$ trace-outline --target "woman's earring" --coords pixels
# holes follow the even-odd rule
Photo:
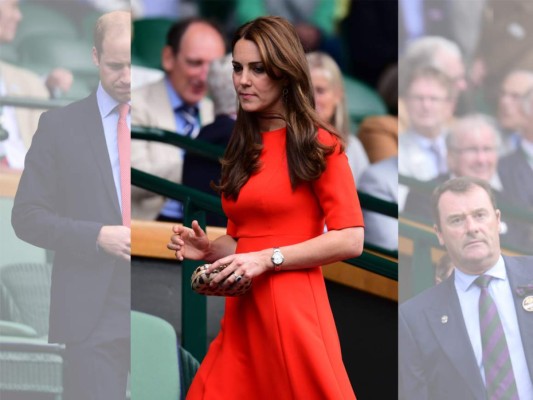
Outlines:
[[[285,87],[282,92],[282,97],[284,102],[286,103],[288,98],[288,89],[289,88]]]

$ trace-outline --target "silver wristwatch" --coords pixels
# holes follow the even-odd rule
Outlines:
[[[280,271],[281,270],[281,266],[284,261],[284,257],[279,248],[274,248],[273,255],[272,253],[271,260],[274,266],[274,270],[276,271]]]

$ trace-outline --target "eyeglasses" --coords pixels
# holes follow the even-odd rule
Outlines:
[[[449,97],[428,96],[409,95],[407,98],[409,101],[419,103],[427,102],[436,103],[440,103],[449,101]]]
[[[462,154],[469,156],[471,156],[481,154],[492,154],[496,152],[496,147],[485,146],[483,147],[471,147],[461,148],[453,147],[452,150],[457,153]]]

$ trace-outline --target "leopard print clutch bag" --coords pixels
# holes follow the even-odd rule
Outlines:
[[[191,286],[192,290],[199,294],[214,296],[239,296],[244,294],[250,290],[252,284],[252,280],[242,280],[238,285],[234,283],[228,286],[223,285],[221,284],[215,287],[210,287],[209,285],[211,281],[218,273],[222,271],[225,266],[214,269],[210,274],[206,273],[206,270],[210,264],[205,264],[198,267],[191,276]]]

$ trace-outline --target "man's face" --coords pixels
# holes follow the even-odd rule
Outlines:
[[[474,127],[468,125],[454,133],[453,145],[448,152],[448,165],[451,172],[460,177],[467,176],[479,178],[488,181],[493,177],[496,171],[498,159],[497,148],[495,136],[490,127],[483,124],[480,124]]]
[[[207,75],[209,70],[209,66],[212,61],[225,55],[225,47],[223,39],[217,31],[207,24],[201,23],[193,23],[186,31],[182,38],[180,47],[175,55],[169,45],[163,49],[162,62],[163,67],[167,74],[174,89],[184,102],[191,105],[198,103],[206,94],[207,90]]]
[[[454,193],[449,191],[442,194],[438,203],[440,223],[440,229],[435,224],[434,228],[440,244],[445,246],[454,265],[462,271],[471,275],[483,273],[494,265],[500,256],[499,226],[500,220],[500,211],[494,209],[488,195],[482,187],[475,186],[465,193]]]
[[[519,72],[515,72],[507,76],[502,84],[498,104],[498,118],[501,126],[506,129],[514,131],[519,130],[524,123],[523,119],[523,115],[521,111],[521,104],[522,98],[531,87],[533,87],[533,80],[529,75]]]
[[[412,82],[407,93],[406,104],[412,127],[416,132],[425,136],[432,138],[439,135],[445,123],[450,116],[453,108],[448,92],[445,87],[435,79],[428,77],[420,77]]]
[[[0,0],[0,43],[10,43],[15,37],[18,25],[22,18],[22,15],[19,8],[18,0]]]
[[[121,103],[129,102],[131,97],[131,61],[130,38],[129,34],[123,34],[115,35],[110,31],[104,39],[102,46],[102,50],[99,55],[94,47],[93,50],[93,61],[99,68],[100,80],[105,91],[116,100]]]

